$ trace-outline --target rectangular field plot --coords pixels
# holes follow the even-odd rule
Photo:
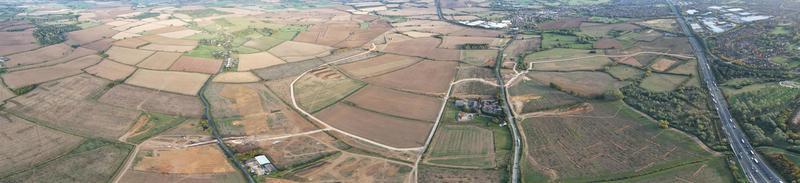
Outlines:
[[[124,183],[158,182],[227,182],[246,182],[243,176],[238,172],[222,173],[200,174],[168,174],[144,171],[129,170],[122,177],[119,182]]]
[[[18,88],[41,83],[79,74],[84,71],[80,70],[102,61],[100,57],[96,55],[89,55],[91,56],[82,57],[69,62],[50,66],[11,72],[2,75],[3,80],[9,88]]]
[[[530,118],[522,122],[524,138],[527,145],[525,151],[527,155],[523,156],[524,160],[531,165],[527,171],[534,171],[550,177],[557,175],[558,181],[573,182],[582,182],[602,180],[610,178],[623,177],[648,171],[657,170],[684,162],[690,162],[707,158],[711,154],[701,149],[699,145],[683,134],[659,128],[655,122],[646,120],[643,116],[618,102],[607,102],[603,103],[595,102],[592,106],[580,113]]]
[[[0,144],[0,153],[4,156],[0,163],[0,178],[15,172],[24,170],[44,161],[55,158],[78,146],[83,138],[71,135],[40,126],[15,116],[6,114],[6,116],[0,117],[0,126],[4,127],[0,129],[0,137],[4,137]]]
[[[343,104],[337,104],[315,114],[319,119],[341,130],[390,146],[400,148],[405,148],[418,147],[423,145],[433,124],[429,122],[424,122],[398,118],[387,116],[353,107]]]
[[[88,97],[103,89],[110,82],[93,76],[83,74],[43,84],[33,91],[10,100],[6,107],[7,111],[49,126],[72,132],[76,132],[88,136],[115,139],[124,133],[139,115],[139,112],[109,105],[103,104],[88,100]]]
[[[359,81],[350,79],[333,69],[327,68],[321,68],[309,72],[297,81],[294,86],[295,96],[297,101],[303,108],[311,113],[321,110],[328,106],[329,106],[350,95],[365,85],[364,83]]]
[[[544,84],[537,81],[522,81],[509,89],[509,93],[512,95],[510,100],[514,111],[518,113],[525,113],[534,112],[577,104],[577,103],[582,102],[582,99],[552,88]]]
[[[121,80],[127,77],[135,71],[135,67],[123,64],[109,60],[105,59],[98,64],[91,67],[85,68],[87,69],[83,70],[90,74],[94,75],[111,80]]]
[[[133,86],[125,84],[120,84],[113,87],[97,100],[100,102],[133,110],[140,110],[150,112],[156,112],[165,114],[198,118],[201,117],[203,108],[199,98],[192,96],[183,95],[166,92],[161,92],[156,90]]]
[[[508,39],[495,38],[491,37],[471,37],[449,36],[445,36],[442,42],[439,46],[440,48],[451,49],[458,49],[460,45],[469,44],[485,44],[491,48],[504,45],[508,40]]]
[[[508,172],[499,171],[495,170],[473,169],[458,169],[444,168],[426,165],[420,165],[419,170],[419,182],[470,182],[495,183],[504,182],[504,178]]]
[[[152,51],[135,49],[122,47],[113,46],[104,53],[108,55],[109,59],[125,64],[131,65],[135,65],[140,62],[155,52]]]
[[[139,69],[128,79],[125,82],[129,84],[154,89],[178,93],[188,95],[196,95],[199,90],[204,84],[209,77],[209,75],[197,73],[176,72],[170,71],[158,71]]]
[[[341,68],[350,74],[354,75],[358,77],[363,78],[380,75],[386,73],[404,68],[418,62],[421,59],[413,57],[396,55],[394,54],[385,54],[383,55],[356,62],[340,65]]]
[[[300,170],[291,176],[298,177],[297,181],[304,182],[408,182],[412,168],[408,166],[383,159],[374,158],[369,156],[359,156],[351,154],[342,154],[324,161],[316,166],[310,166]]]
[[[642,80],[640,86],[646,89],[651,91],[658,92],[671,91],[675,89],[685,82],[689,77],[680,75],[666,74],[659,74],[655,73],[647,77]]]
[[[611,90],[614,90],[623,85],[608,74],[601,72],[589,72],[579,71],[577,72],[534,72],[527,74],[532,78],[543,83],[552,83],[552,85],[556,85],[560,90],[569,92],[579,96],[585,96],[589,97],[600,96]]]
[[[324,133],[315,133],[305,136],[297,136],[276,140],[269,140],[257,142],[256,145],[264,151],[270,158],[272,162],[280,169],[288,169],[292,167],[302,166],[316,159],[322,158],[337,153],[337,149],[328,145],[335,143],[336,139]]]
[[[275,135],[299,133],[317,129],[312,124],[302,117],[269,91],[265,85],[257,83],[249,84],[223,84],[215,83],[210,85],[204,94],[208,99],[210,103],[213,107],[211,112],[217,118],[221,118],[218,122],[222,134],[235,136],[264,134]]]
[[[371,86],[367,86],[346,99],[349,102],[358,107],[367,109],[382,113],[408,118],[426,121],[434,121],[438,114],[439,108],[441,107],[442,101],[438,98],[398,91],[381,87]]]
[[[114,175],[130,152],[133,147],[129,145],[120,143],[91,139],[85,141],[79,146],[67,154],[57,159],[38,165],[34,168],[0,179],[0,182],[111,182]]]
[[[613,77],[619,80],[625,80],[637,78],[641,77],[644,73],[639,69],[628,66],[622,65],[618,65],[607,68],[606,71],[608,73]]]
[[[136,155],[142,159],[133,165],[133,170],[171,174],[225,173],[236,171],[230,164],[220,148],[212,143],[208,145],[198,146],[183,148],[171,148],[157,149],[144,148]]]
[[[402,90],[426,93],[442,93],[446,92],[455,74],[457,62],[439,61],[434,61],[426,60],[413,65],[406,68],[379,76],[366,79],[370,84],[375,84],[380,86]]]
[[[426,158],[426,164],[439,165],[462,166],[467,167],[490,168],[495,167],[495,157],[493,136],[492,131],[478,127],[465,125],[443,125],[432,141],[429,157]]]
[[[733,176],[728,168],[724,158],[720,157],[686,165],[684,165],[669,169],[656,172],[652,174],[637,177],[629,179],[625,179],[618,181],[613,181],[614,183],[631,182],[665,183],[680,182],[734,182]]]

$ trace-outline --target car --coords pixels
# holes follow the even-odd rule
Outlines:
[[[757,159],[753,158],[751,158],[757,165],[759,162]],[[758,171],[757,169],[756,172]]]
[[[744,139],[740,139],[741,143],[746,143]]]

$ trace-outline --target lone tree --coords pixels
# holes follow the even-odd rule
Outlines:
[[[659,120],[658,125],[660,128],[665,129],[669,128],[669,122],[665,120]]]

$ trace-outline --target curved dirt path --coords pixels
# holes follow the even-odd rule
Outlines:
[[[362,141],[387,149],[399,151],[408,151],[419,150],[424,147],[404,148],[400,148],[394,147],[387,145],[365,138],[347,132],[334,127],[317,118],[300,107],[299,106],[295,96],[294,84],[302,77],[312,70],[319,68],[326,65],[330,65],[351,58],[362,55],[367,54],[376,49],[376,45],[372,44],[371,48],[364,52],[354,55],[339,59],[322,65],[306,71],[301,74],[291,82],[289,86],[290,90],[290,97],[292,105],[295,109],[304,115],[317,122],[321,124],[326,128],[323,129],[329,129],[343,134]]]

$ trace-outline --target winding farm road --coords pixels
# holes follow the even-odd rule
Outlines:
[[[371,48],[364,52],[354,55],[343,58],[330,62],[326,63],[322,65],[306,71],[301,74],[291,82],[289,86],[290,90],[290,97],[292,105],[295,109],[304,115],[313,120],[321,124],[326,128],[323,129],[329,129],[343,134],[362,141],[375,145],[386,149],[398,151],[408,151],[419,150],[424,147],[400,148],[394,147],[387,145],[365,138],[347,132],[334,127],[321,120],[317,118],[300,107],[295,96],[295,91],[294,86],[297,81],[309,72],[315,69],[321,68],[326,65],[334,64],[344,60],[370,53],[376,49],[376,45],[372,44]]]

